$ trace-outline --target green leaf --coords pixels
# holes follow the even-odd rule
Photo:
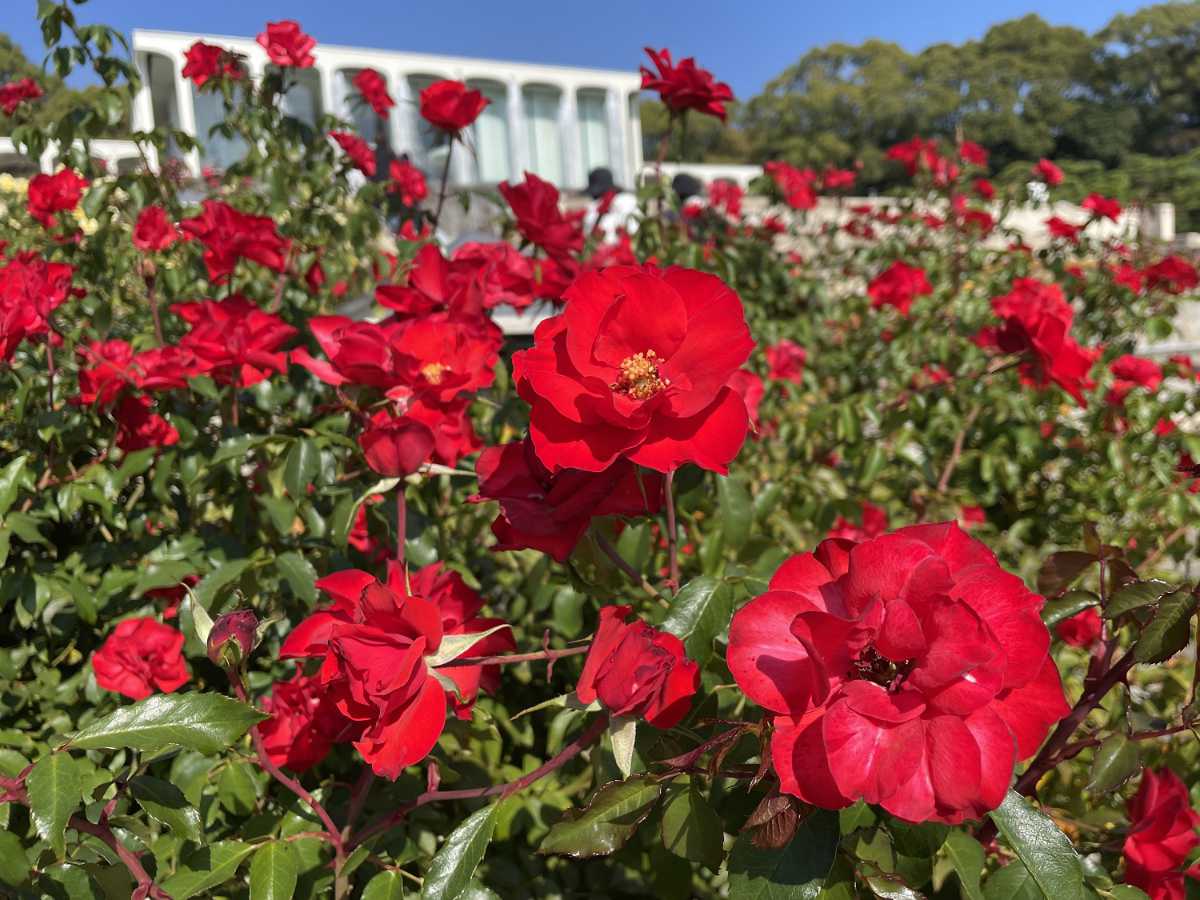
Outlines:
[[[370,497],[377,494],[384,494],[401,484],[402,478],[385,478],[374,484],[358,497],[342,512],[343,504],[339,503],[335,513],[331,536],[334,543],[339,546],[345,546],[359,507]]]
[[[614,717],[611,722],[609,731],[613,754],[618,768],[624,778],[628,778],[632,771],[636,739],[637,717]]]
[[[18,496],[21,478],[27,458],[24,454],[12,460],[0,470],[0,519],[7,513]]]
[[[245,763],[230,763],[223,768],[217,782],[217,794],[220,805],[235,815],[244,816],[254,811],[257,801],[257,790],[250,766]]]
[[[211,613],[220,607],[214,603],[221,590],[241,577],[252,561],[248,559],[236,559],[224,563],[202,578],[191,591],[198,605],[202,606]]]
[[[1048,597],[1060,594],[1086,569],[1097,561],[1093,554],[1071,550],[1052,554],[1044,561],[1037,578],[1038,592]]]
[[[674,854],[706,866],[716,872],[724,858],[724,831],[721,819],[694,784],[678,791],[665,805],[662,820],[662,834],[664,846]]]
[[[397,871],[383,871],[374,876],[364,889],[361,900],[402,900],[406,895],[404,888],[403,877]]]
[[[736,551],[741,549],[749,538],[754,515],[754,510],[749,493],[741,482],[732,477],[717,477],[719,511],[724,539],[727,545]]]
[[[1046,625],[1051,627],[1064,620],[1069,618],[1090,607],[1099,606],[1099,597],[1090,591],[1074,590],[1069,591],[1059,598],[1048,601],[1042,609],[1042,618]]]
[[[980,882],[985,863],[985,853],[978,841],[962,831],[951,831],[947,836],[942,849],[951,863],[959,881],[961,893],[964,900],[982,900],[983,894]]]
[[[1164,582],[1155,580],[1136,582],[1124,586],[1114,592],[1104,610],[1105,617],[1113,619],[1137,609],[1157,603],[1162,597],[1171,592],[1172,587]]]
[[[50,844],[58,858],[65,858],[65,832],[69,819],[81,804],[81,784],[77,762],[66,752],[51,752],[38,760],[29,774],[26,784],[30,801],[30,812],[37,833]]]
[[[1083,874],[1080,861],[1070,841],[1048,816],[1033,807],[1017,792],[1009,790],[1001,806],[989,814],[1047,900],[1083,900]]]
[[[622,781],[612,782],[600,788],[584,809],[568,811],[551,829],[542,842],[538,853],[554,853],[580,858],[610,854],[624,845],[651,811],[662,791],[662,785],[649,775],[641,775]]]
[[[1148,896],[1145,892],[1138,888],[1130,885],[1118,884],[1107,889],[1105,893],[1116,900],[1148,900]]]
[[[837,814],[817,810],[804,821],[788,844],[781,848],[765,849],[754,846],[748,832],[741,833],[735,843],[728,860],[729,882],[729,900],[816,900],[834,864],[839,838],[839,828]]]
[[[147,591],[161,588],[174,587],[180,584],[184,578],[195,573],[196,567],[189,562],[180,560],[167,560],[154,563],[140,573],[133,591],[133,597],[137,598],[141,596]]]
[[[293,897],[297,883],[299,865],[297,855],[291,844],[283,841],[272,841],[263,845],[254,853],[249,872],[250,900],[289,900]]]
[[[294,595],[310,608],[318,602],[318,592],[315,583],[318,577],[315,569],[304,557],[293,551],[289,551],[276,557],[275,562],[276,567],[291,589]]]
[[[74,749],[113,749],[128,748],[146,751],[154,751],[176,744],[207,754],[214,754],[225,750],[241,737],[251,726],[267,717],[250,706],[219,694],[211,693],[190,693],[186,694],[159,694],[120,709],[80,730],[69,742]]]
[[[456,900],[466,889],[491,840],[496,824],[499,807],[498,803],[481,808],[469,816],[448,835],[445,842],[434,857],[424,878],[421,896],[424,900]]]
[[[202,825],[199,811],[189,803],[180,789],[172,783],[146,775],[140,775],[130,781],[131,793],[148,815],[172,830],[178,837],[198,843],[202,841]]]
[[[1018,860],[1010,863],[989,877],[984,887],[984,900],[1044,900],[1044,896],[1028,869]]]
[[[1091,769],[1091,776],[1088,789],[1100,793],[1108,793],[1118,788],[1134,774],[1138,767],[1140,754],[1136,742],[1131,741],[1122,734],[1116,733],[1106,738],[1095,751]]]
[[[1164,661],[1187,646],[1191,637],[1190,620],[1197,608],[1197,600],[1190,590],[1178,590],[1159,599],[1157,610],[1153,618],[1142,630],[1133,651],[1135,660],[1139,663],[1156,663]]]
[[[307,496],[307,490],[318,474],[320,465],[320,453],[316,443],[308,438],[301,438],[293,443],[286,457],[284,473],[284,484],[293,500],[298,502]]]
[[[688,657],[703,666],[712,654],[713,642],[728,626],[733,614],[733,590],[727,582],[707,576],[703,576],[686,583],[672,601],[671,608],[662,624],[662,629],[679,637],[683,642]]]
[[[174,874],[161,883],[161,888],[175,900],[184,900],[230,880],[236,873],[243,860],[256,850],[256,845],[233,840],[216,842],[209,846],[201,848],[187,857]]]
[[[506,622],[483,631],[463,634],[444,635],[435,653],[425,656],[424,661],[428,667],[437,667],[461,657],[473,646],[488,636],[500,630],[511,627]]]
[[[20,840],[15,833],[3,829],[0,833],[0,881],[15,887],[21,885],[26,879],[30,871],[30,865],[27,853]]]

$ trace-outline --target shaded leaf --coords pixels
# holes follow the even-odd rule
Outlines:
[[[1154,617],[1142,630],[1133,651],[1135,660],[1140,663],[1155,663],[1164,661],[1187,646],[1191,637],[1190,620],[1196,610],[1197,598],[1188,590],[1179,590],[1160,598]]]
[[[610,854],[623,846],[650,812],[662,792],[662,785],[646,774],[622,781],[612,782],[600,788],[585,808],[569,811],[552,827],[539,848],[540,853],[563,854],[579,858]]]
[[[815,900],[820,894],[834,863],[839,839],[838,815],[825,811],[815,811],[803,822],[789,843],[782,848],[766,849],[756,847],[745,832],[739,836],[729,856],[729,900]]]
[[[175,832],[179,837],[199,843],[202,839],[202,825],[199,811],[189,803],[180,789],[170,782],[141,774],[130,781],[131,793],[141,806],[150,816]]]
[[[1051,554],[1043,563],[1037,578],[1037,586],[1039,593],[1051,597],[1062,593],[1083,571],[1096,562],[1096,557],[1092,554],[1081,551],[1068,550]]]
[[[1042,618],[1047,626],[1053,626],[1064,620],[1069,618],[1090,607],[1099,606],[1099,597],[1091,591],[1072,590],[1058,598],[1048,601],[1042,609]]]
[[[292,500],[299,501],[307,497],[307,490],[318,474],[320,465],[320,452],[315,442],[308,438],[300,438],[293,443],[287,454],[284,471],[284,484]]]
[[[746,544],[749,538],[754,516],[754,511],[750,496],[743,484],[734,477],[717,477],[719,511],[724,539],[727,545],[736,551]]]
[[[403,878],[397,871],[382,871],[373,877],[364,889],[361,900],[400,900],[406,896]]]
[[[233,840],[216,842],[209,846],[201,848],[188,856],[173,875],[161,883],[161,888],[175,900],[183,900],[224,883],[232,878],[243,861],[256,849],[256,845]]]
[[[315,568],[300,554],[293,551],[289,551],[279,555],[275,559],[276,568],[290,587],[294,595],[310,608],[318,602],[318,592],[314,584],[318,577]]]
[[[431,862],[423,882],[421,896],[424,900],[457,900],[467,888],[476,868],[483,857],[495,829],[499,805],[494,803],[480,809],[469,816],[451,832]]]
[[[663,845],[674,854],[706,866],[716,872],[724,857],[724,829],[720,818],[694,784],[679,791],[669,800],[664,809],[662,820]]]
[[[1164,582],[1156,580],[1137,582],[1124,586],[1114,592],[1104,610],[1104,615],[1108,618],[1115,618],[1128,612],[1154,604],[1171,591],[1172,587]]]
[[[1001,806],[989,814],[1038,887],[1048,900],[1083,900],[1083,874],[1080,861],[1070,841],[1048,816],[1033,807],[1017,792],[1009,790]]]
[[[286,841],[272,841],[260,846],[251,860],[249,874],[250,900],[289,900],[293,897],[298,879],[298,859],[295,849]]]
[[[687,656],[703,666],[712,654],[713,641],[728,627],[733,611],[733,592],[728,583],[712,577],[704,576],[689,581],[672,600],[671,608],[662,624],[662,629],[680,638],[684,643]]]
[[[1092,761],[1089,789],[1099,793],[1111,792],[1119,787],[1136,772],[1139,762],[1139,751],[1136,743],[1129,740],[1124,734],[1116,733],[1106,738],[1096,750]]]
[[[980,884],[985,862],[985,853],[983,847],[974,838],[962,831],[951,831],[947,836],[942,848],[952,865],[959,882],[961,893],[965,900],[983,900],[983,891]]]
[[[70,818],[81,804],[81,784],[78,766],[75,760],[67,752],[51,752],[37,761],[27,778],[26,785],[30,801],[30,812],[37,834],[49,842],[55,853],[61,860],[65,855],[65,829]]]

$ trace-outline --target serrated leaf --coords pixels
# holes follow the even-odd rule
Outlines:
[[[834,864],[839,838],[839,828],[836,814],[819,810],[810,815],[800,826],[788,844],[780,848],[766,849],[757,847],[752,843],[750,833],[744,832],[738,836],[728,860],[729,882],[729,900],[816,900]]]
[[[619,770],[624,778],[628,778],[632,771],[636,739],[637,719],[632,717],[614,717],[609,727],[610,737],[615,761]]]
[[[688,657],[703,666],[712,654],[713,642],[728,626],[733,614],[733,591],[727,582],[711,577],[703,576],[687,583],[672,600],[671,608],[662,624],[662,629],[680,638],[683,642]]]
[[[1162,597],[1171,592],[1172,587],[1164,582],[1155,580],[1127,584],[1114,592],[1103,612],[1106,618],[1116,618],[1131,611],[1157,603]]]
[[[964,900],[982,900],[983,894],[981,879],[985,863],[985,853],[983,847],[974,838],[962,831],[951,831],[947,836],[942,848],[952,865],[959,882],[961,893]]]
[[[506,622],[483,631],[464,634],[456,634],[444,635],[436,652],[424,657],[426,665],[432,668],[443,665],[462,656],[473,646],[488,636],[501,630],[510,627]]]
[[[52,752],[39,759],[27,777],[26,785],[30,801],[30,813],[38,835],[49,842],[57,857],[61,859],[65,857],[65,832],[69,819],[81,804],[81,784],[78,766],[75,760],[67,752]]]
[[[478,810],[469,816],[451,832],[431,862],[423,882],[421,896],[424,900],[456,900],[467,889],[476,868],[483,857],[493,834],[498,816],[499,804],[494,803]]]
[[[1058,598],[1049,601],[1044,605],[1041,615],[1046,626],[1051,627],[1093,606],[1099,606],[1099,597],[1090,591],[1074,590],[1069,591]]]
[[[1124,734],[1116,733],[1105,739],[1095,751],[1091,769],[1091,776],[1088,789],[1100,793],[1108,793],[1118,788],[1134,774],[1138,767],[1140,754],[1136,742],[1130,741]]]
[[[319,471],[320,463],[320,452],[315,442],[308,438],[300,438],[293,443],[286,457],[284,471],[284,484],[293,500],[299,501],[307,497],[307,489],[313,482]]]
[[[198,843],[202,841],[202,825],[199,811],[189,803],[180,789],[172,783],[146,775],[140,775],[130,781],[131,793],[148,815],[172,830],[178,837]]]
[[[1051,554],[1043,563],[1037,578],[1038,592],[1048,597],[1055,596],[1063,592],[1083,571],[1096,562],[1096,557],[1092,554],[1081,551],[1068,550]]]
[[[364,889],[361,900],[402,900],[406,895],[403,882],[403,877],[397,871],[383,871],[374,876]]]
[[[717,477],[718,495],[718,506],[724,540],[727,545],[736,551],[741,549],[750,537],[754,511],[749,493],[741,482],[732,477]]]
[[[175,900],[183,900],[224,883],[234,877],[242,862],[256,849],[256,845],[233,840],[219,842],[199,849],[188,856],[173,875],[161,883],[161,888]]]
[[[666,849],[679,856],[706,866],[716,872],[724,858],[724,829],[720,818],[695,785],[689,785],[676,793],[666,804],[662,818],[662,837]]]
[[[260,846],[252,858],[249,873],[250,900],[292,900],[298,880],[299,861],[296,852],[290,843],[283,841],[272,841]]]
[[[303,556],[293,551],[289,551],[275,557],[275,566],[297,598],[310,608],[317,604],[318,592],[314,584],[318,577],[315,569]]]
[[[335,544],[339,546],[345,546],[359,507],[370,497],[377,494],[384,494],[401,484],[402,478],[385,478],[374,484],[359,496],[343,511],[343,504],[339,503],[335,513],[331,536]]]
[[[1139,663],[1156,663],[1165,661],[1188,645],[1191,637],[1190,620],[1197,608],[1197,598],[1188,590],[1179,590],[1160,598],[1154,617],[1142,630],[1133,651],[1135,660]]]
[[[185,587],[185,597],[180,606],[179,618],[185,634],[190,630],[191,635],[199,646],[199,652],[206,648],[208,637],[212,630],[214,623],[206,608],[197,601],[191,587]]]
[[[202,606],[211,613],[218,607],[215,601],[221,590],[241,577],[251,563],[251,559],[236,559],[225,562],[203,577],[191,591],[198,605]]]
[[[1029,871],[1020,861],[1016,859],[989,877],[984,886],[984,900],[1044,900],[1044,896]]]
[[[211,693],[189,693],[185,694],[160,694],[121,708],[77,732],[69,743],[75,749],[113,749],[128,748],[146,751],[155,751],[174,744],[193,749],[205,754],[214,754],[225,750],[241,737],[251,726],[267,717],[250,706],[219,694]]]
[[[650,776],[640,775],[623,781],[611,782],[599,789],[584,809],[568,811],[561,820],[554,825],[543,840],[538,852],[560,854],[581,858],[610,854],[624,845],[651,811],[664,788]]]
[[[20,455],[0,469],[0,519],[6,514],[12,506],[19,492],[20,482],[27,459],[27,455]]]
[[[196,567],[189,562],[180,560],[165,560],[151,565],[140,573],[133,591],[133,598],[141,597],[146,591],[162,588],[175,587],[181,583],[186,577],[195,573]]]
[[[1083,873],[1079,858],[1069,839],[1048,816],[1033,807],[1018,793],[1010,789],[1001,805],[989,814],[1003,836],[1025,867],[1047,900],[1083,900]]]
[[[16,833],[6,830],[0,830],[0,881],[14,887],[21,885],[26,879],[30,871],[30,865],[27,853]]]

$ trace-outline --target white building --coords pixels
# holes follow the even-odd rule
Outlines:
[[[405,153],[429,173],[440,173],[446,141],[419,117],[416,98],[422,89],[436,80],[455,79],[479,90],[491,101],[474,125],[467,139],[474,153],[455,152],[450,177],[455,184],[494,184],[507,179],[520,180],[526,170],[567,189],[585,186],[588,171],[601,165],[612,169],[617,184],[632,185],[642,166],[642,139],[637,106],[641,80],[636,71],[617,71],[463,58],[317,44],[315,67],[297,71],[298,83],[289,90],[284,101],[288,113],[313,124],[321,114],[331,113],[354,123],[355,130],[371,142],[386,140],[395,154]],[[220,95],[198,89],[181,75],[186,50],[199,39],[243,55],[252,78],[260,79],[270,64],[265,52],[253,39],[139,30],[133,32],[133,48],[144,86],[134,105],[131,122],[135,131],[168,125],[196,136],[202,149],[180,155],[196,174],[205,166],[224,167],[242,151],[237,142],[208,135],[223,114]],[[377,69],[387,81],[389,93],[396,101],[384,128],[369,107],[357,101],[352,79],[364,68]]]

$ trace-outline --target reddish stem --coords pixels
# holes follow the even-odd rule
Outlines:
[[[670,587],[673,593],[679,589],[680,575],[678,557],[676,511],[673,490],[673,479],[675,472],[672,470],[667,472],[664,481],[664,500],[666,508]]]
[[[547,660],[552,661],[561,658],[588,652],[590,645],[554,650],[550,649],[523,653],[505,654],[481,657],[461,657],[442,664],[439,669],[456,667],[512,664],[524,662]]]

